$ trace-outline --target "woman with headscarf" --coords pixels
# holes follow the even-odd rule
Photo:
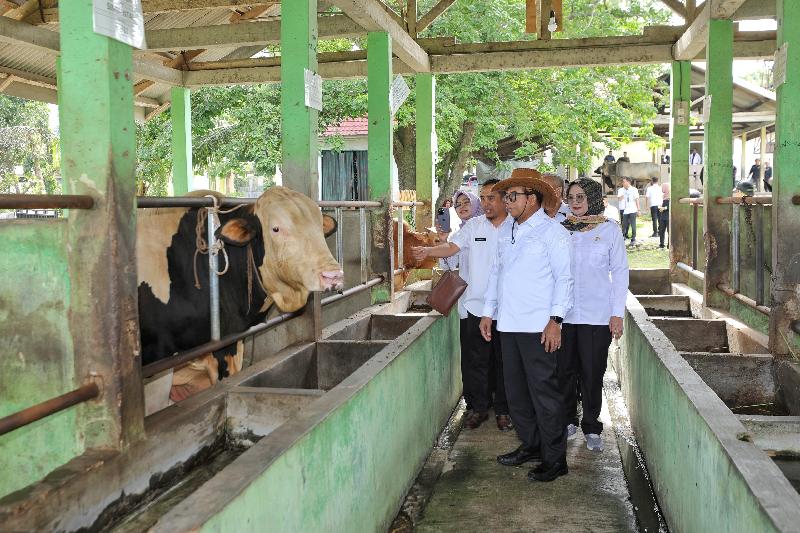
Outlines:
[[[470,219],[483,214],[479,199],[473,192],[458,190],[453,196],[452,203],[457,215],[461,221],[452,233],[439,233],[440,241],[449,241],[458,230]],[[467,350],[469,334],[468,323],[468,312],[464,305],[462,296],[458,303],[458,311],[460,319],[460,343],[462,348],[461,361],[463,389],[467,410],[466,420],[471,420],[473,408],[469,387],[466,382],[466,376],[470,375],[468,367],[469,361]],[[459,253],[448,258],[440,259],[440,266],[445,269],[450,270],[458,268],[460,277],[464,279],[469,279],[469,266],[466,254]]]
[[[624,240],[617,222],[609,220],[602,214],[604,210],[602,186],[593,180],[584,178],[571,182],[567,190],[567,200],[572,214],[561,224],[569,231],[572,250],[573,306],[564,318],[562,330],[562,349],[559,370],[560,385],[565,396],[568,439],[574,438],[577,432],[577,387],[580,386],[583,411],[581,426],[589,451],[603,451],[601,433],[604,425],[598,420],[602,403],[602,386],[611,339],[621,337],[629,276]]]

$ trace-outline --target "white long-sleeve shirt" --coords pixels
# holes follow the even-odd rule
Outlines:
[[[537,333],[543,331],[551,316],[565,317],[573,302],[569,233],[558,223],[547,215],[542,208],[521,224],[503,224],[498,235],[498,249],[490,270],[482,317],[492,317],[496,314],[498,330],[502,332],[520,332]],[[512,228],[515,240],[512,245]]]
[[[497,240],[501,226],[512,223],[513,219],[507,216],[500,227],[496,228],[484,215],[468,220],[449,241],[460,249],[457,256],[461,265],[467,265],[467,269],[460,268],[460,275],[467,282],[468,286],[458,302],[459,315],[462,319],[467,317],[467,312],[479,317],[482,315],[490,268],[497,251]]]
[[[623,317],[629,281],[629,269],[623,236],[617,223],[609,220],[588,231],[583,232],[577,231],[571,232],[570,239],[572,250],[572,273],[574,281],[574,295],[573,306],[564,318],[565,323],[575,324],[608,325],[611,316]]]

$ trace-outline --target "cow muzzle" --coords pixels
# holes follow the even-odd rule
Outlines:
[[[344,284],[344,274],[342,270],[337,270],[333,271],[322,271],[319,276],[321,285],[323,291],[332,290],[339,290],[343,288]]]

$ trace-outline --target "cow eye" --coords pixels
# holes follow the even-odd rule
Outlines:
[[[279,228],[277,227],[273,227],[272,230],[273,232],[277,233],[279,232]]]

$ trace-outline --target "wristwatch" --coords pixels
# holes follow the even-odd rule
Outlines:
[[[553,321],[557,324],[562,324],[563,320],[563,318],[559,316],[550,316],[550,319]]]

